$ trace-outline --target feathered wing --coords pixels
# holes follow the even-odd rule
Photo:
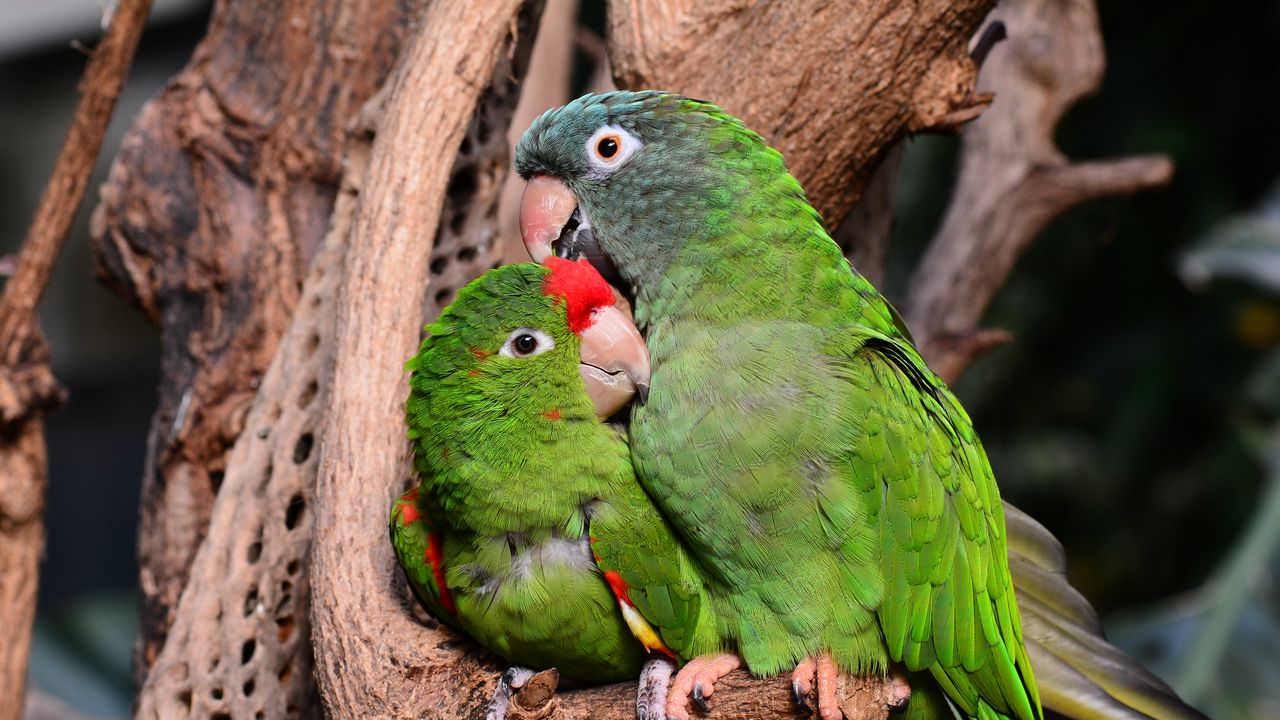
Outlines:
[[[718,649],[710,599],[689,555],[637,483],[631,491],[594,511],[590,523],[590,541],[596,563],[615,596],[632,633],[651,651],[663,652],[681,660]]]
[[[995,479],[967,414],[909,344],[855,328],[843,369],[854,388],[855,416],[861,427],[850,458],[856,473],[873,473],[881,486],[881,501],[877,519],[885,593],[877,614],[890,655],[912,671],[928,670],[965,715],[982,718],[1006,716],[1029,720],[1041,717],[1037,686],[1024,644],[1014,589],[1006,559],[1004,518]]]
[[[403,570],[414,594],[422,605],[438,620],[460,632],[465,632],[458,623],[453,598],[443,581],[444,572],[442,540],[439,535],[433,533],[419,489],[415,487],[393,502],[388,524],[392,543],[400,566]]]
[[[1106,720],[1153,718],[1160,720],[1207,720],[1205,715],[1183,702],[1170,687],[1106,639],[1100,621],[1088,601],[1069,584],[1066,574],[1066,554],[1057,539],[1042,525],[1012,505],[1004,503],[1009,564],[1021,614],[1028,654],[1032,660],[1045,709],[1062,716]]]

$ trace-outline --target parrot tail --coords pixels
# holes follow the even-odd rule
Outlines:
[[[1150,717],[1159,720],[1207,720],[1207,716],[1183,702],[1169,686],[1106,639],[1101,623],[1090,603],[1067,581],[1065,552],[1056,538],[1038,522],[1008,503],[1004,503],[1008,557],[1015,588],[1024,639],[1047,715],[1105,720],[1137,720]]]

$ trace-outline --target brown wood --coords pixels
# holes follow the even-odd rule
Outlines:
[[[335,317],[334,298],[342,274],[353,215],[384,98],[380,94],[361,113],[347,143],[344,178],[330,226],[306,280],[300,304],[261,385],[241,435],[229,457],[224,482],[216,498],[209,531],[193,563],[187,588],[179,601],[171,633],[141,691],[136,716],[144,718],[209,718],[224,714],[234,717],[294,717],[318,714],[319,704],[312,673],[309,552],[312,539],[317,448],[316,435],[329,394]],[[472,118],[463,145],[453,165],[429,266],[431,282],[423,317],[434,317],[455,289],[498,262],[496,206],[508,167],[509,146],[504,131],[517,100],[515,79],[522,77],[530,43],[527,36],[512,55],[500,57],[482,107]]]
[[[428,6],[391,82],[353,220],[344,275],[338,290],[334,367],[319,437],[321,461],[315,496],[315,541],[312,548],[312,618],[317,677],[327,712],[334,717],[464,717],[475,713],[492,691],[495,667],[486,666],[461,642],[423,627],[413,618],[386,535],[385,519],[392,500],[404,485],[410,469],[402,408],[407,389],[402,363],[417,347],[423,311],[423,283],[430,275],[432,237],[440,223],[451,168],[471,118],[499,59],[516,38],[537,26],[520,20],[521,0],[471,4],[437,2]],[[529,3],[525,15],[540,13],[541,3]]]
[[[32,625],[36,606],[38,567],[44,540],[42,517],[47,471],[43,415],[61,400],[62,394],[49,368],[49,350],[38,327],[36,311],[84,194],[123,83],[150,12],[151,0],[123,0],[87,65],[80,88],[81,96],[66,138],[40,200],[31,225],[0,297],[0,629],[0,720],[17,720],[23,713]]]
[[[139,534],[139,556],[143,630],[137,665],[140,681],[160,650],[193,557],[208,526],[214,496],[227,470],[227,453],[239,434],[259,383],[296,308],[306,270],[326,230],[338,186],[345,130],[361,106],[381,85],[396,57],[410,17],[411,0],[284,0],[280,2],[225,0],[217,4],[207,33],[187,67],[143,111],[124,141],[94,216],[93,233],[99,274],[160,326],[162,346],[159,400],[148,443]]]
[[[609,44],[614,73],[620,87],[663,89],[712,100],[762,134],[783,156],[830,228],[836,228],[862,193],[883,151],[907,133],[953,129],[977,114],[989,99],[972,93],[977,73],[965,47],[995,0],[924,0],[907,4],[893,0],[856,0],[851,2],[740,0],[615,0],[609,4]]]
[[[978,89],[995,92],[995,102],[963,134],[959,177],[945,219],[910,281],[908,297],[901,308],[927,361],[945,379],[953,381],[976,354],[1008,338],[1006,334],[978,329],[983,313],[1012,270],[1017,259],[1048,222],[1075,205],[1094,198],[1138,192],[1164,184],[1171,178],[1173,167],[1168,157],[1154,156],[1076,163],[1063,156],[1054,143],[1055,127],[1070,107],[1100,86],[1106,61],[1093,0],[1066,0],[1050,3],[1033,0],[1004,0],[991,17],[1007,25],[1009,39],[993,48],[982,69]]]

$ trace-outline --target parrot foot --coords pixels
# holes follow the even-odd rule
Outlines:
[[[910,698],[911,690],[906,677],[896,670],[892,670],[886,681],[878,675],[847,677],[842,693],[845,697],[845,704],[858,709],[854,716],[863,717],[869,711],[878,717],[884,714],[892,715],[904,711]],[[846,716],[841,704],[837,699],[837,688],[840,672],[828,653],[824,652],[815,658],[811,657],[801,661],[793,672],[792,699],[798,707],[807,708],[809,696],[813,689],[816,675],[819,717],[823,720],[840,720]]]
[[[505,720],[517,693],[528,685],[529,691],[520,695],[522,699],[531,693],[537,696],[529,698],[528,706],[521,704],[526,710],[539,708],[546,705],[554,693],[559,678],[557,670],[552,669],[536,673],[531,669],[520,666],[512,666],[502,675],[486,713],[485,720]]]
[[[672,675],[675,668],[674,662],[666,657],[656,656],[646,662],[640,676],[636,702],[636,712],[638,720],[665,720],[666,701]]]
[[[714,693],[714,686],[717,681],[741,665],[741,659],[735,654],[722,653],[694,658],[680,669],[671,685],[667,700],[666,708],[667,720],[690,720],[687,704],[691,701],[703,713],[709,712],[710,706],[705,700]]]
[[[792,699],[798,707],[807,707],[808,696],[813,689],[816,676],[819,717],[823,720],[840,720],[844,717],[836,698],[836,685],[840,673],[829,653],[823,652],[815,658],[811,657],[802,660],[796,667],[792,675]]]

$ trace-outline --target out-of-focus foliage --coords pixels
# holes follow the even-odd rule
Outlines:
[[[1259,504],[1232,551],[1200,589],[1119,622],[1118,641],[1128,644],[1171,682],[1187,698],[1221,720],[1280,717],[1280,600],[1274,584],[1280,541],[1280,349],[1271,350],[1244,386],[1240,414],[1235,422],[1243,444],[1266,471],[1267,480]],[[1279,184],[1256,211],[1228,219],[1212,229],[1205,240],[1183,256],[1180,267],[1187,284],[1203,286],[1218,280],[1241,280],[1256,288],[1261,296],[1280,297],[1280,188]]]

